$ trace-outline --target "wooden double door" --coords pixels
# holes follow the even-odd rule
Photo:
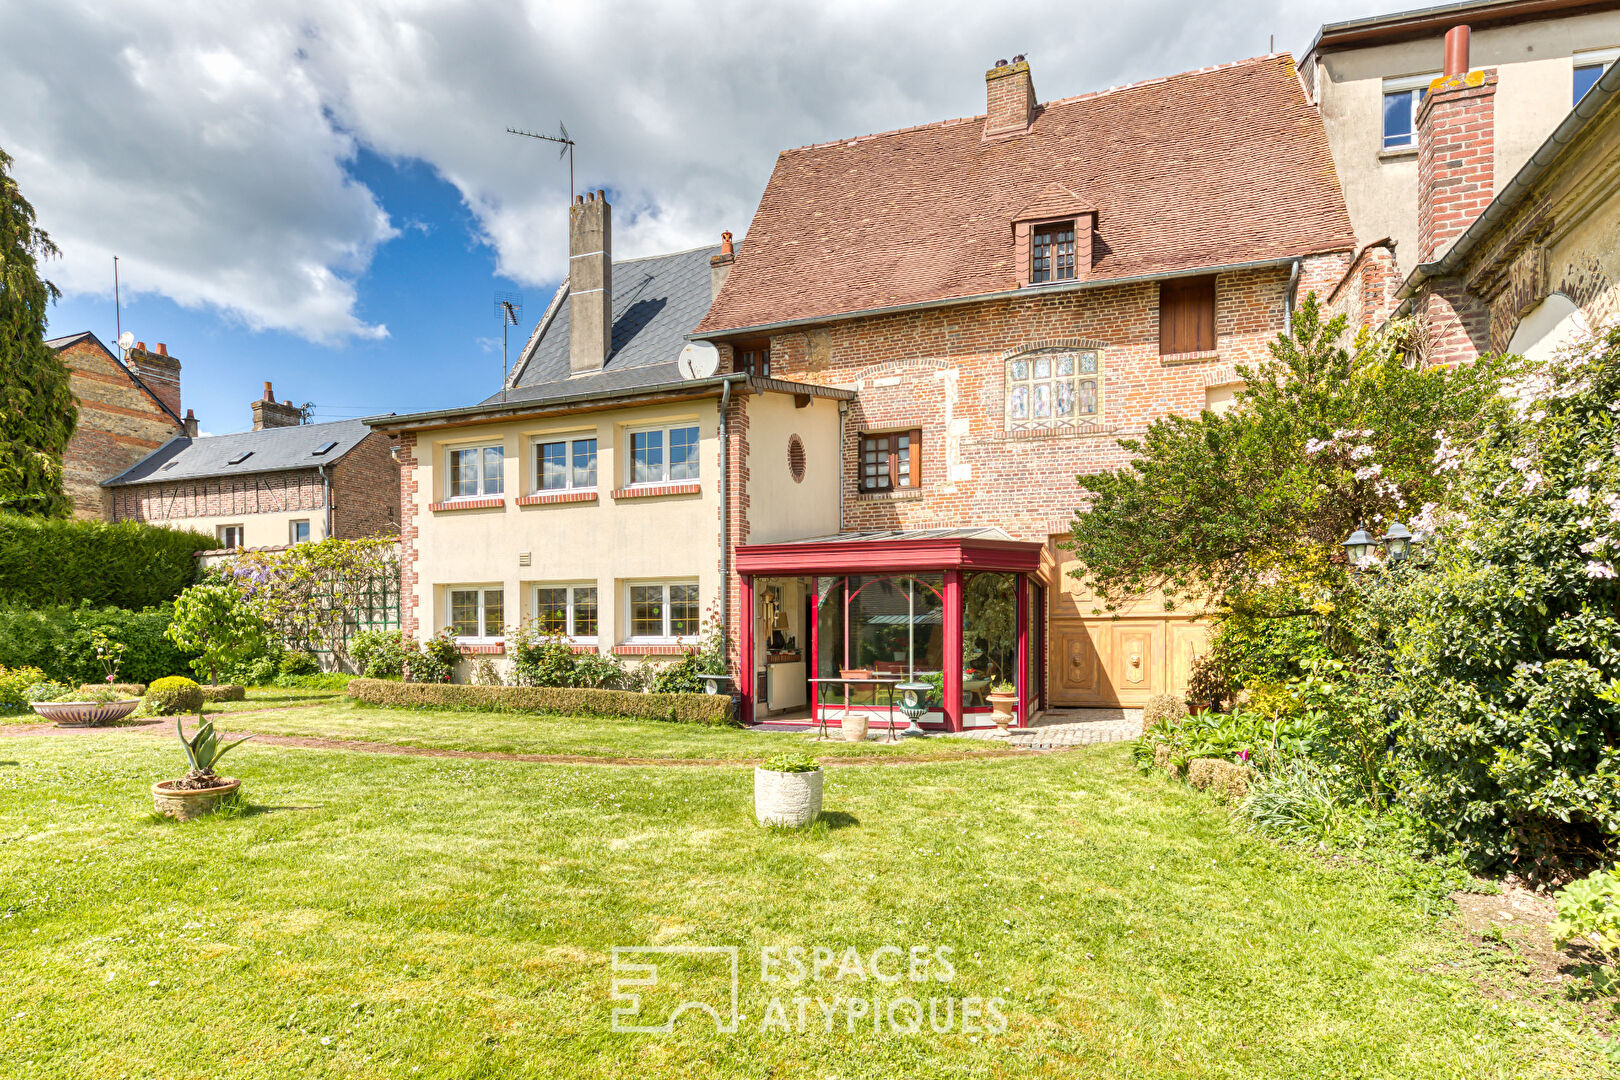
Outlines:
[[[1057,570],[1049,595],[1047,702],[1054,707],[1141,706],[1154,694],[1184,692],[1197,659],[1207,650],[1209,630],[1195,615],[1164,611],[1161,597],[1147,597],[1111,615],[1092,614],[1101,604],[1071,572],[1077,567],[1070,555],[1057,547],[1054,536],[1053,552]]]

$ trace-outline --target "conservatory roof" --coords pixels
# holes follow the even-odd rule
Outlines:
[[[736,570],[743,574],[793,576],[814,573],[876,573],[952,569],[1035,573],[1045,580],[1049,575],[1050,564],[1044,543],[1016,540],[996,526],[842,533],[780,542],[739,546],[736,550]]]

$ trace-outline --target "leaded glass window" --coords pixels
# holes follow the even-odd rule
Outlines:
[[[1009,430],[1076,427],[1095,421],[1100,407],[1101,353],[1096,348],[1042,352],[1021,355],[1006,361],[1006,386],[1005,423]]]

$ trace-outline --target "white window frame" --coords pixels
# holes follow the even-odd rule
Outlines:
[[[565,630],[563,635],[571,644],[594,645],[599,639],[602,615],[601,590],[596,582],[534,582],[530,589],[530,613],[538,621],[539,615],[539,594],[542,589],[565,589],[567,593]],[[590,589],[596,592],[597,632],[589,634],[576,634],[576,592],[580,589]]]
[[[1433,81],[1442,75],[1438,72],[1425,74],[1383,79],[1378,120],[1380,150],[1397,151],[1411,149],[1417,147],[1417,117],[1428,88]],[[1383,128],[1384,120],[1384,99],[1394,94],[1405,93],[1415,91],[1410,100],[1411,115],[1409,141],[1402,143],[1390,144],[1386,142]]]
[[[632,580],[624,582],[622,589],[625,644],[691,644],[697,642],[701,635],[701,593],[698,594],[698,626],[693,633],[686,635],[671,634],[671,606],[669,596],[671,587],[688,586],[696,590],[700,587],[697,579],[667,579],[663,580]],[[655,635],[637,635],[634,630],[634,589],[643,587],[660,587],[662,591],[662,633]]]
[[[451,501],[494,497],[504,495],[505,451],[504,442],[489,442],[485,443],[452,445],[443,447],[444,482],[443,487],[445,501]],[[479,467],[477,475],[477,491],[473,493],[453,493],[455,472],[451,462],[455,454],[476,449],[479,455]],[[486,490],[487,480],[484,467],[484,458],[487,451],[493,449],[501,452],[500,489],[496,491]]]
[[[300,541],[297,536],[298,526],[304,526],[305,537],[306,541],[313,538],[312,523],[310,519],[297,519],[289,522],[289,544],[296,544],[305,541]]]
[[[233,549],[245,547],[245,525],[237,523],[216,526],[216,539],[220,549]],[[236,543],[229,543],[226,536],[233,529],[236,535]]]
[[[624,429],[622,445],[624,486],[628,488],[642,488],[674,483],[700,483],[703,434],[701,424],[694,419],[631,426]],[[634,436],[658,432],[663,435],[662,476],[656,479],[636,481],[635,476],[635,461]],[[692,429],[697,431],[693,463],[698,474],[688,477],[672,478],[670,458],[670,435],[673,431]]]
[[[596,491],[600,483],[601,443],[599,435],[594,430],[533,436],[530,443],[531,493],[539,495],[567,491]],[[544,446],[562,442],[566,449],[566,483],[560,488],[545,488],[541,486],[540,449]],[[596,479],[592,484],[576,486],[574,482],[575,464],[575,444],[587,440],[594,442],[596,446],[594,469]]]
[[[454,593],[471,591],[477,593],[477,620],[480,633],[476,635],[456,635],[455,640],[462,644],[494,644],[504,642],[504,623],[506,612],[504,597],[504,587],[498,583],[460,583],[441,587],[444,606],[444,626],[453,627]],[[483,632],[486,628],[488,594],[492,592],[502,594],[502,604],[503,632],[499,635],[489,635]]]
[[[1574,90],[1573,79],[1575,71],[1585,68],[1600,67],[1599,79],[1620,57],[1620,47],[1579,51],[1572,54],[1571,84],[1572,106],[1579,103],[1579,99],[1574,99]]]

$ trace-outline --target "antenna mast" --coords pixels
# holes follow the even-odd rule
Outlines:
[[[502,380],[502,402],[506,401],[508,364],[507,353],[507,336],[509,327],[518,325],[522,308],[521,295],[514,293],[496,293],[494,300],[494,310],[503,325],[502,348],[503,371]]]
[[[113,255],[115,287],[115,341],[119,341],[122,335],[121,326],[121,307],[119,297],[118,256]]]
[[[575,142],[570,137],[565,125],[559,121],[559,134],[555,136],[535,133],[510,127],[506,128],[507,133],[553,142],[563,145],[558,157],[566,154],[569,160],[570,180],[570,205],[574,200],[574,162],[573,153]]]

